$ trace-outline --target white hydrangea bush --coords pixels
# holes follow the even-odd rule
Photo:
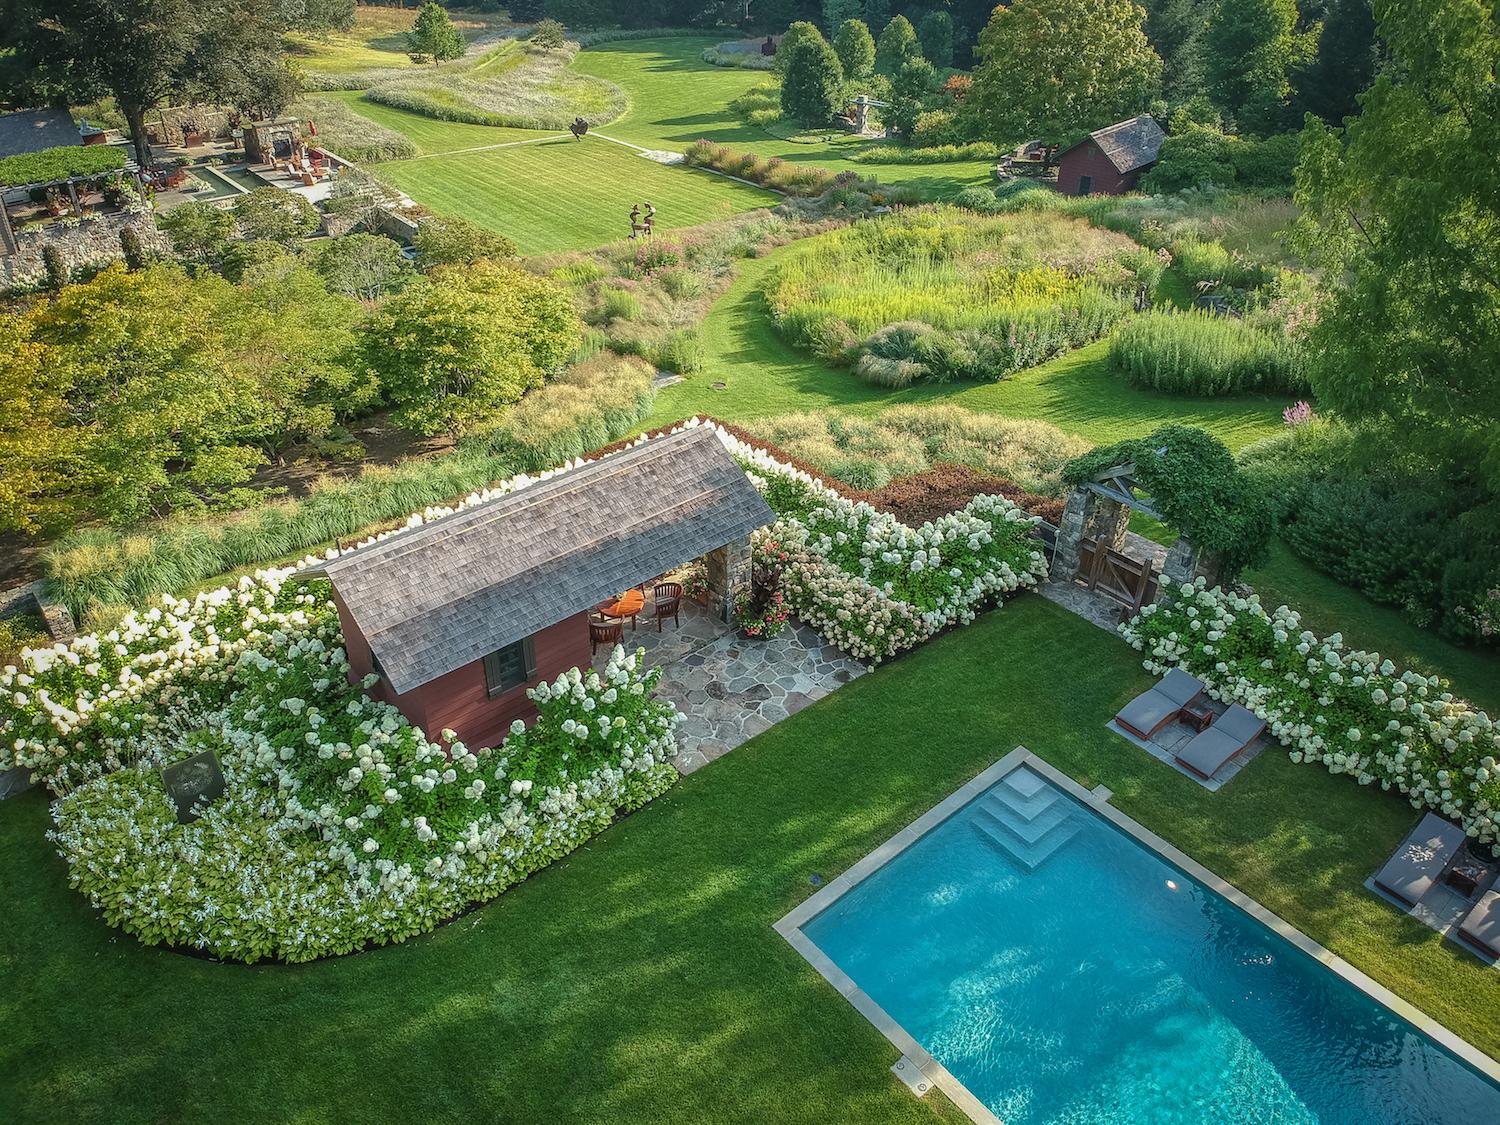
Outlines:
[[[742,442],[737,444],[747,470],[780,518],[753,538],[759,550],[775,549],[783,557],[781,588],[798,615],[826,638],[860,660],[873,664],[924,641],[950,624],[971,622],[981,604],[1034,585],[1046,574],[1045,558],[1031,532],[1036,521],[1002,496],[977,495],[964,509],[913,528],[863,502],[851,502],[811,476],[759,453],[747,456]]]
[[[26,654],[23,668],[4,673],[0,718],[15,761],[35,769],[55,792],[53,840],[68,863],[70,880],[111,922],[149,943],[198,948],[229,959],[299,961],[405,939],[505,890],[673,784],[677,710],[651,693],[659,676],[617,647],[603,673],[572,671],[531,691],[540,715],[530,728],[518,722],[500,747],[472,749],[451,738],[431,743],[398,712],[348,682],[349,668],[326,582],[301,588],[274,570],[190,602],[173,601],[104,635]],[[227,789],[193,824],[180,825],[160,779],[159,766],[210,747],[218,753]]]
[[[1459,822],[1479,842],[1496,843],[1500,829],[1500,728],[1485,712],[1454,696],[1441,679],[1400,670],[1377,653],[1347,650],[1339,633],[1322,639],[1302,627],[1298,614],[1284,605],[1268,613],[1256,595],[1242,596],[1199,581],[1166,588],[1166,598],[1119,627],[1122,635],[1145,656],[1144,666],[1157,674],[1181,666],[1203,680],[1214,697],[1244,705],[1267,721],[1270,732],[1289,749],[1293,761],[1323,764],[1330,771],[1404,793],[1415,808],[1431,808]]]

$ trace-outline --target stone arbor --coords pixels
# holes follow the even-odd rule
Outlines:
[[[1084,572],[1085,539],[1092,539],[1096,546],[1123,554],[1131,509],[1138,510],[1159,520],[1163,518],[1152,506],[1149,499],[1139,496],[1135,463],[1124,463],[1104,470],[1075,488],[1060,519],[1052,571],[1054,579],[1067,582],[1093,577]],[[1217,581],[1220,568],[1218,557],[1202,550],[1185,535],[1179,535],[1169,549],[1162,570],[1162,578],[1180,584],[1202,576],[1211,584]],[[1093,558],[1096,568],[1102,555],[1096,548]]]

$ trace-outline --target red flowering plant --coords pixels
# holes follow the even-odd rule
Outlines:
[[[774,537],[761,537],[753,546],[751,583],[736,596],[734,607],[735,623],[746,636],[764,639],[772,638],[783,632],[791,610],[780,590],[781,573],[790,555]]]

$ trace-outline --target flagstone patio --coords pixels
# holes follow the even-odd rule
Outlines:
[[[770,640],[746,639],[697,603],[683,600],[679,626],[667,620],[658,634],[654,618],[642,617],[633,632],[627,621],[623,641],[627,649],[644,648],[647,666],[664,670],[656,694],[676,705],[685,717],[679,729],[678,770],[687,775],[867,671],[866,667],[824,641],[808,626],[791,623],[781,636]],[[603,668],[609,654],[602,646],[594,657],[595,668]]]

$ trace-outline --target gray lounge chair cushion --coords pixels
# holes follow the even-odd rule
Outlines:
[[[1172,669],[1159,683],[1129,702],[1117,715],[1116,720],[1121,726],[1145,736],[1149,735],[1180,712],[1185,705],[1193,701],[1203,690],[1202,682],[1180,669]]]
[[[1414,905],[1425,895],[1448,862],[1464,841],[1464,831],[1432,813],[1428,813],[1375,877],[1375,884],[1407,904]]]
[[[1266,722],[1241,705],[1233,703],[1223,715],[1216,719],[1210,729],[1217,730],[1221,733],[1240,742],[1241,746],[1247,746],[1265,730]]]
[[[1132,699],[1116,716],[1116,721],[1125,728],[1145,736],[1149,735],[1180,712],[1182,706],[1154,688]]]
[[[1460,932],[1471,941],[1493,955],[1500,956],[1500,891],[1490,890],[1480,897],[1461,923]]]
[[[1153,689],[1165,696],[1180,708],[1193,701],[1204,689],[1203,683],[1189,673],[1179,668],[1173,668],[1166,675]]]
[[[1204,778],[1210,778],[1245,746],[1244,742],[1225,733],[1216,724],[1195,735],[1176,755],[1177,761]]]

